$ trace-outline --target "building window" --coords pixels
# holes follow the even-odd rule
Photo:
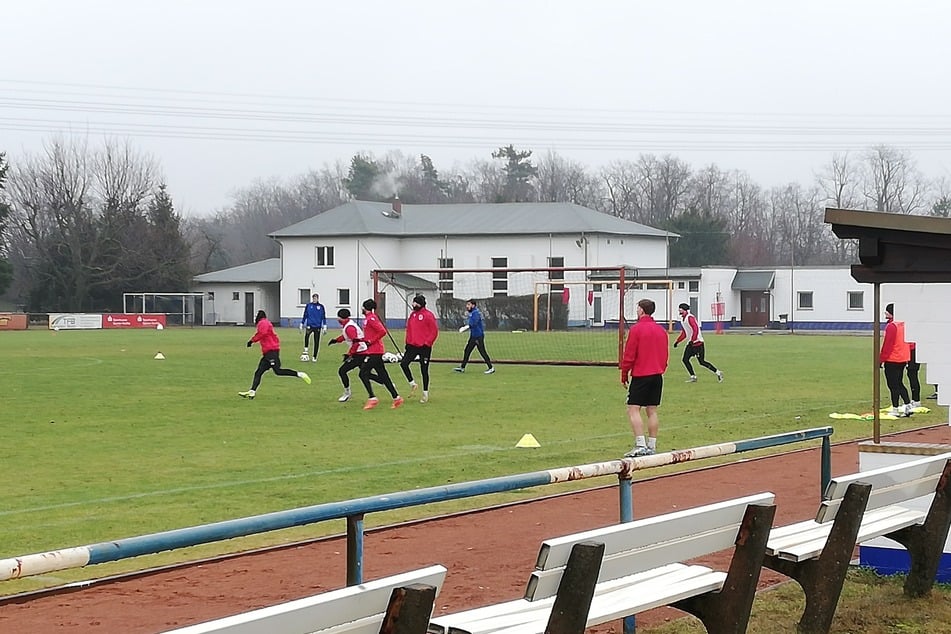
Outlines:
[[[699,280],[692,280],[688,282],[688,292],[693,293],[699,293]]]
[[[317,246],[315,249],[315,266],[320,267],[334,267],[334,246]]]
[[[803,310],[811,310],[814,308],[813,299],[813,291],[800,291],[797,293],[798,299],[798,309]]]
[[[507,271],[493,271],[492,288],[494,296],[506,296],[508,288],[508,275]],[[491,257],[492,264],[492,268],[497,269],[503,269],[507,268],[508,264],[507,258],[503,257]]]
[[[298,289],[299,297],[299,305],[306,305],[310,300],[310,289],[304,288]]]
[[[548,267],[553,268],[563,268],[565,265],[565,257],[548,257]],[[565,279],[565,271],[549,271],[549,280],[552,281]],[[560,292],[564,290],[564,284],[558,283],[553,283],[549,285],[552,292]]]
[[[207,294],[209,300],[212,301],[214,301],[215,297],[215,292],[211,291]]]
[[[682,290],[685,289],[685,282],[681,281],[678,281],[677,284],[677,288],[678,290]]]
[[[848,291],[848,310],[864,310],[864,291]]]
[[[350,288],[337,288],[337,306],[350,306]]]
[[[235,301],[240,301],[240,292],[233,292],[232,295],[232,300]]]
[[[453,271],[440,271],[438,284],[440,293],[446,293],[451,294],[453,290]],[[438,258],[438,268],[443,269],[452,269],[454,266],[453,258]]]

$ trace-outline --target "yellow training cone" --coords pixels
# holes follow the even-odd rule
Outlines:
[[[167,358],[161,352],[157,352],[157,353],[153,358],[157,360],[164,360]]]
[[[534,436],[530,433],[525,433],[515,446],[518,448],[536,448],[540,447],[540,445]]]

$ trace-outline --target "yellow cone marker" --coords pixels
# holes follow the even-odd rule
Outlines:
[[[161,352],[157,352],[157,353],[153,358],[157,360],[164,360],[167,358]]]
[[[536,448],[540,447],[540,445],[534,436],[530,433],[525,433],[515,446],[518,448]]]

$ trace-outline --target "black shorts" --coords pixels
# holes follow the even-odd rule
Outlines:
[[[637,377],[632,377],[629,386],[627,405],[650,406],[656,406],[660,404],[662,395],[663,385],[663,375],[658,374],[649,376]]]

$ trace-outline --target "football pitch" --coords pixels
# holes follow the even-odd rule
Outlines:
[[[253,402],[237,397],[248,386],[260,355],[259,347],[245,348],[252,328],[167,329],[163,330],[47,331],[0,332],[0,396],[3,487],[0,491],[0,559],[335,501],[620,458],[633,444],[616,368],[502,365],[487,377],[477,354],[465,375],[452,372],[453,364],[433,364],[430,402],[409,398],[403,408],[392,411],[387,391],[379,387],[380,407],[364,412],[365,391],[353,372],[353,400],[341,405],[337,371],[343,346],[321,347],[319,363],[298,362],[301,338],[297,330],[280,329],[284,366],[309,372],[314,383],[266,374]],[[725,372],[723,384],[695,363],[700,382],[687,385],[679,349],[672,349],[661,410],[660,452],[828,425],[836,427],[833,442],[872,436],[871,422],[829,419],[829,412],[865,413],[871,409],[873,351],[871,336],[715,334],[707,334],[707,358]],[[344,531],[342,520],[1,584],[0,594]],[[501,495],[463,500],[367,516],[367,527],[575,488],[613,484],[612,477]],[[542,359],[566,352],[554,337],[529,333],[487,333],[489,353],[509,345],[537,345]],[[882,433],[945,422],[948,411],[928,404],[933,412],[882,424]],[[458,357],[466,341],[463,334],[442,332],[434,356]],[[396,364],[387,365],[402,396],[410,391]],[[534,434],[540,448],[515,448],[524,433]]]

